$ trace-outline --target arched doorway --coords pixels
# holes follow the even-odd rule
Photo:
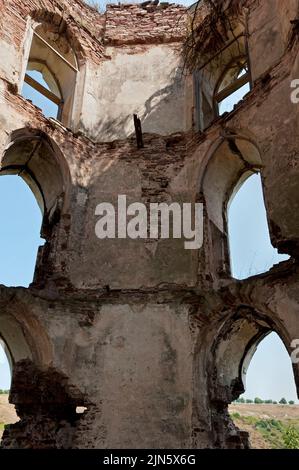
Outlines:
[[[16,413],[14,405],[9,404],[9,391],[11,383],[12,363],[12,359],[9,352],[7,347],[4,341],[0,337],[0,443],[4,429],[5,425],[14,423],[18,421],[18,417]]]
[[[234,193],[237,186],[249,176],[259,171],[262,166],[262,161],[259,149],[250,136],[236,133],[232,131],[227,132],[226,138],[222,137],[217,141],[213,145],[206,154],[206,163],[203,167],[202,173],[199,177],[200,181],[200,187],[205,206],[206,220],[206,229],[208,249],[206,251],[206,268],[211,276],[231,276],[229,254],[227,208],[229,201]]]
[[[0,224],[1,228],[0,237],[1,242],[0,247],[0,283],[9,286],[29,286],[33,279],[37,255],[38,247],[44,244],[44,240],[40,238],[40,233],[42,222],[42,213],[32,192],[23,179],[15,175],[0,176]],[[4,339],[0,337],[0,441],[5,425],[16,423],[19,419],[16,413],[14,405],[9,403],[9,392],[11,384],[14,360]],[[4,318],[1,317],[0,322],[2,334],[5,334]]]
[[[4,341],[0,337],[0,389],[3,393],[9,391],[11,382],[11,369],[12,365],[7,348]]]
[[[230,414],[236,426],[240,429],[249,433],[249,440],[252,448],[278,449],[287,448],[299,448],[299,411],[298,400],[291,359],[282,341],[276,332],[272,332],[260,341],[252,356],[252,350],[243,363],[243,380],[245,391],[230,407]]]
[[[3,193],[5,198],[0,203],[11,220],[13,214],[18,213],[20,219],[24,218],[24,225],[28,226],[31,234],[33,226],[36,236],[33,241],[35,248],[21,253],[19,258],[28,256],[35,252],[36,267],[34,278],[35,285],[45,285],[46,277],[51,275],[51,265],[48,261],[51,249],[51,242],[55,236],[62,215],[66,210],[70,202],[71,178],[68,164],[56,143],[44,133],[38,130],[30,129],[21,129],[13,132],[0,163],[0,188],[2,180],[4,186]],[[30,275],[26,273],[27,281],[22,281],[22,277],[18,282],[6,282],[6,284],[27,286],[30,282],[29,278],[32,274],[32,268]],[[29,213],[34,218],[31,227],[29,222],[30,216],[26,217],[27,209],[23,209],[22,214],[19,206],[24,205],[27,200]],[[12,192],[8,203],[15,204],[11,212],[7,208],[8,192]],[[16,218],[10,221],[18,225],[16,232],[24,232],[24,227],[20,227]],[[16,198],[16,190],[21,196],[22,200]],[[14,269],[14,263],[10,263],[9,268]],[[12,256],[13,251],[9,252],[5,256]],[[40,247],[36,256],[36,248],[39,244]],[[39,236],[44,239],[45,243],[41,242]],[[42,271],[42,267],[46,267],[46,271]],[[31,259],[31,264],[35,263]]]
[[[216,438],[214,447],[227,447],[231,445],[239,447],[246,447],[250,445],[257,447],[267,447],[267,442],[270,447],[283,448],[284,444],[283,437],[291,423],[287,420],[282,419],[287,413],[283,407],[287,406],[297,420],[294,425],[299,424],[299,409],[292,402],[297,400],[296,381],[298,386],[298,378],[296,374],[296,365],[291,362],[291,352],[289,335],[278,318],[271,314],[258,311],[250,307],[240,306],[237,311],[223,322],[214,341],[211,350],[208,366],[213,372],[209,378],[209,386],[212,409],[217,409],[213,425]],[[251,368],[250,364],[255,365],[257,357],[259,363],[258,372],[256,367]],[[271,442],[271,433],[276,433],[275,442]],[[283,377],[288,379],[283,388],[282,383]],[[232,419],[237,428],[232,427]],[[262,434],[269,431],[269,436]],[[295,412],[290,408],[295,406]],[[222,420],[217,418],[222,414]],[[259,443],[255,440],[260,437]],[[265,436],[270,439],[264,440]],[[260,378],[264,380],[263,385]]]
[[[31,375],[52,360],[52,346],[44,326],[32,306],[32,295],[30,289],[15,289],[10,286],[29,286],[33,280],[35,286],[46,282],[46,274],[50,271],[47,261],[51,253],[52,243],[56,236],[61,216],[69,200],[68,196],[70,189],[70,175],[67,163],[55,143],[41,131],[30,129],[22,129],[13,133],[1,159],[0,180],[0,214],[1,219],[0,278],[0,286],[0,336],[2,340],[2,352],[3,366],[0,370],[5,390],[9,390],[9,383],[11,379],[10,401],[17,406],[20,422],[10,427],[4,432],[2,444],[4,447],[10,445],[10,433],[25,426],[24,415],[30,415],[32,407],[26,402],[37,399],[31,396],[36,384],[31,382]],[[2,396],[7,413],[9,409],[7,392]],[[2,425],[16,422],[4,417]],[[45,266],[46,270],[39,272],[39,265]],[[28,394],[28,384],[32,384],[32,390]],[[24,385],[25,376],[28,383]]]

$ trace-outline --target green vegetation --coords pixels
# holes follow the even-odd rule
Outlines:
[[[9,394],[10,390],[4,390],[0,389],[0,394]]]
[[[290,449],[299,449],[299,433],[294,426],[289,426],[285,431],[282,437],[285,445],[285,448]]]
[[[279,402],[279,404],[283,404],[283,405],[287,404],[287,402],[285,398],[282,398]]]
[[[260,433],[261,435],[271,448],[276,449],[299,449],[299,420],[289,419],[283,420],[283,421],[275,419],[263,419],[253,416],[242,416],[237,412],[231,414],[231,417],[239,428],[242,429],[242,425],[248,425]]]
[[[264,401],[258,397],[255,397],[254,402],[256,404],[260,404],[264,403]]]
[[[3,431],[5,427],[5,424],[4,423],[0,423],[0,431]]]
[[[257,404],[277,404],[277,401],[271,400],[273,399],[268,399],[264,400],[256,396],[254,400],[248,399],[244,399],[242,396],[234,401],[234,403],[244,403],[248,404],[252,403]],[[295,402],[292,400],[291,399],[288,403],[287,400],[285,398],[281,398],[281,399],[279,402],[279,404],[284,405],[295,405]]]

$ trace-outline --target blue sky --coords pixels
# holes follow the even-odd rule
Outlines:
[[[22,94],[26,99],[30,100],[44,111],[44,115],[47,117],[52,117],[56,118],[58,113],[58,106],[46,98],[41,94],[37,92],[30,86],[25,82],[24,82],[22,90]],[[27,71],[27,74],[34,79],[42,84],[45,88],[50,89],[47,83],[44,81],[41,73],[37,71]]]
[[[11,286],[28,286],[32,281],[38,246],[43,244],[43,240],[39,237],[42,218],[41,212],[31,191],[21,178],[16,176],[0,176],[0,284]],[[241,279],[258,273],[267,271],[270,267],[288,257],[279,255],[270,242],[260,176],[255,174],[245,182],[231,204],[229,212],[229,232],[232,270],[234,277]],[[276,334],[272,333],[262,341],[250,364],[247,375],[247,388],[244,397],[249,398],[260,397],[264,399],[270,398],[278,401],[283,396],[288,400],[297,400],[293,375],[290,359],[284,346]],[[44,109],[44,114],[48,116],[55,116],[57,108],[46,103],[25,83],[23,90],[23,95]],[[4,352],[0,344],[0,388],[7,389],[10,385],[10,371]],[[36,79],[41,78],[37,72],[29,73]],[[232,109],[229,100],[224,105],[225,109]],[[181,1],[180,4],[191,5],[193,1]]]
[[[14,176],[0,176],[0,183],[0,283],[10,286],[16,286],[20,285],[27,286],[32,281],[38,246],[44,242],[39,236],[41,227],[42,215],[39,207],[31,191],[27,185],[20,177]]]

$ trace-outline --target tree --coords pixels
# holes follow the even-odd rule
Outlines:
[[[268,404],[272,404],[274,402],[270,399],[268,399],[264,401],[266,402],[264,403]]]
[[[254,402],[256,404],[261,404],[265,402],[260,398],[258,397],[255,397]]]
[[[286,448],[289,449],[299,449],[299,434],[293,426],[289,426],[283,435],[283,440]]]
[[[242,397],[240,397],[236,399],[235,402],[238,403],[245,403],[245,399]]]
[[[246,403],[250,404],[253,403],[253,400],[249,399],[246,399]]]
[[[293,405],[296,403],[292,400],[290,400],[289,403],[289,405]]]
[[[283,404],[283,405],[287,404],[287,402],[285,398],[283,397],[279,402],[279,404]]]

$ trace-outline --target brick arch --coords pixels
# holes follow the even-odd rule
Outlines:
[[[33,19],[35,23],[43,23],[49,25],[52,29],[57,31],[57,33],[62,34],[68,42],[74,53],[78,62],[78,66],[82,66],[86,60],[86,56],[81,44],[80,38],[78,36],[78,31],[74,23],[70,17],[60,15],[56,12],[52,12],[48,10],[43,8],[39,8],[29,12],[29,16]]]
[[[209,412],[206,425],[207,430],[213,438],[213,447],[220,448],[249,448],[248,434],[236,428],[228,413],[228,405],[244,393],[246,385],[246,372],[252,358],[258,346],[265,337],[272,332],[276,332],[290,355],[291,351],[290,346],[293,332],[280,316],[269,310],[260,310],[259,306],[247,305],[243,305],[235,299],[236,303],[235,307],[227,307],[223,309],[222,315],[213,315],[213,321],[200,334],[198,338],[197,353],[195,359],[195,388],[199,380],[203,380],[203,372],[206,377],[208,395],[205,399],[207,408]],[[294,379],[299,392],[299,366],[293,365]],[[196,397],[194,404],[195,413],[197,406],[197,400],[202,397]],[[208,348],[202,347],[202,342]]]
[[[288,350],[290,342],[289,335],[282,322],[277,318],[248,306],[240,306],[237,310],[230,315],[220,326],[218,333],[214,339],[211,349],[210,356],[208,362],[213,372],[210,377],[210,382],[217,383],[217,387],[211,387],[212,393],[212,400],[222,402],[228,404],[240,396],[245,390],[245,380],[247,368],[260,342],[271,332],[276,332]]]
[[[11,174],[16,174],[22,177],[32,191],[40,207],[44,217],[43,226],[56,223],[62,214],[67,211],[69,204],[71,185],[71,177],[68,164],[57,144],[45,133],[39,130],[24,128],[12,132],[1,160],[1,166],[0,175]]]
[[[246,178],[261,170],[262,166],[262,160],[259,148],[252,137],[249,132],[237,131],[230,129],[226,129],[211,145],[204,157],[198,180],[198,184],[201,200],[204,204],[205,208],[206,254],[206,270],[213,276],[225,276],[230,275],[230,261],[229,261],[227,208],[234,193],[240,186],[244,182]]]
[[[220,231],[225,231],[225,225],[224,210],[227,206],[231,197],[245,175],[249,176],[254,173],[260,170],[262,166],[262,161],[259,149],[254,140],[239,132],[228,131],[212,145],[206,156],[201,175],[200,186],[200,191],[203,195],[207,208],[207,213],[210,220],[217,226]]]
[[[20,291],[18,293],[15,288],[7,288],[1,285],[0,290],[0,335],[4,342],[9,353],[9,355],[12,369],[17,362],[24,360],[29,360],[43,367],[51,363],[53,359],[52,345],[48,336],[45,328],[41,323],[39,319],[30,308],[25,296],[30,295]]]

